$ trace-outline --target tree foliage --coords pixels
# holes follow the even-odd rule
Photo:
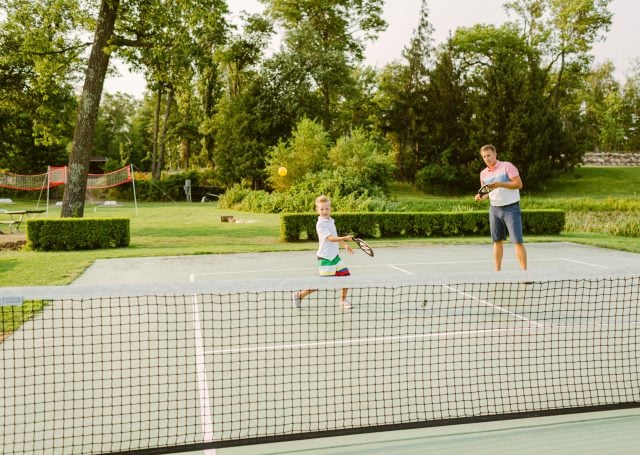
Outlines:
[[[391,177],[416,184],[428,192],[449,193],[475,190],[482,164],[477,151],[487,142],[497,146],[501,159],[513,161],[520,169],[527,189],[575,166],[585,150],[640,150],[639,70],[618,82],[612,64],[592,67],[591,47],[606,34],[611,23],[610,0],[509,0],[505,5],[512,21],[500,26],[479,25],[455,30],[445,42],[435,47],[427,0],[422,1],[414,32],[398,59],[380,69],[363,66],[365,45],[387,26],[382,17],[383,0],[262,0],[264,13],[241,16],[240,24],[231,24],[226,0],[129,1],[105,0],[9,0],[0,4],[0,167],[15,172],[42,172],[47,164],[72,164],[72,180],[63,210],[65,215],[82,216],[84,195],[83,182],[90,155],[108,156],[108,169],[131,163],[160,179],[167,172],[206,167],[213,183],[230,187],[236,183],[282,194],[298,187],[295,199],[302,205],[308,196],[301,193],[329,185],[356,192],[360,208],[369,194],[382,192]],[[141,101],[121,95],[102,96],[102,83],[115,56],[144,77],[149,89]],[[100,7],[114,10],[112,30],[106,30]],[[290,172],[284,179],[276,175],[276,169],[284,164]],[[276,29],[280,32],[280,47],[272,46]]]
[[[48,164],[65,164],[67,155],[66,149],[73,126],[73,114],[77,105],[73,90],[74,75],[80,61],[79,53],[87,46],[70,32],[88,20],[75,4],[12,0],[2,4],[0,8],[1,27],[0,38],[0,168],[22,173],[44,172]]]
[[[285,33],[282,54],[287,54],[287,59],[278,60],[298,69],[298,74],[310,89],[318,91],[318,102],[321,109],[321,117],[323,125],[328,132],[332,130],[337,104],[342,96],[347,94],[352,84],[351,76],[353,65],[364,59],[364,42],[373,38],[387,26],[382,17],[383,0],[310,0],[295,2],[284,0],[262,0],[267,6],[269,14],[283,26]]]
[[[429,113],[433,106],[427,96],[429,77],[428,73],[434,52],[432,44],[433,27],[429,21],[427,1],[422,0],[419,23],[413,34],[410,44],[403,50],[403,62],[397,62],[387,66],[382,72],[379,83],[380,89],[377,96],[377,103],[381,112],[378,118],[378,127],[384,132],[391,143],[395,153],[397,177],[406,181],[413,181],[418,170],[424,165],[423,158],[428,152],[430,142],[428,136],[430,130]]]

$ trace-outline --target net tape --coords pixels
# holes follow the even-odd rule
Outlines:
[[[0,347],[2,365],[0,418],[4,453],[107,453],[156,451],[160,448],[201,448],[488,419],[631,406],[640,404],[640,385],[637,344],[640,277],[631,275],[523,281],[520,274],[515,280],[423,282],[417,279],[397,284],[356,285],[358,280],[253,283],[264,289],[232,290],[230,284],[218,284],[215,291],[192,285],[152,292],[147,289],[120,291],[93,288],[93,296],[78,296],[90,288],[32,288],[33,295],[50,290],[44,309],[29,301],[27,288],[2,288],[4,339]],[[326,283],[296,310],[291,304],[292,289]],[[345,311],[338,306],[339,287],[348,283],[353,310]],[[9,323],[19,327],[9,334]]]

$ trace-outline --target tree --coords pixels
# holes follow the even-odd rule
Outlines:
[[[630,151],[636,151],[640,150],[640,59],[637,59],[631,74],[627,78],[623,86],[622,100],[623,104],[622,111],[622,124],[624,129],[625,139],[625,150]]]
[[[145,71],[148,85],[155,93],[157,104],[154,119],[154,144],[152,149],[151,168],[153,178],[159,180],[167,159],[168,147],[180,146],[183,152],[191,149],[192,125],[170,123],[175,109],[186,115],[202,113],[198,110],[180,104],[187,101],[192,102],[195,97],[191,96],[198,77],[204,77],[204,85],[200,84],[203,98],[210,97],[215,88],[217,72],[214,61],[215,50],[225,43],[228,26],[224,17],[228,10],[224,0],[182,0],[171,2],[142,2],[132,15],[128,10],[123,15],[119,29],[127,32],[129,36],[118,36],[113,43],[126,47],[121,52],[125,60]],[[192,117],[189,123],[199,124],[204,119]],[[179,138],[182,132],[188,134]]]
[[[68,174],[61,212],[61,217],[82,217],[84,212],[84,206],[90,158],[104,81],[109,64],[110,54],[108,46],[113,34],[119,4],[119,0],[102,0],[99,14],[97,19],[94,40],[85,75],[85,80],[80,100],[77,118],[73,138],[73,143],[68,166]]]
[[[73,129],[73,114],[76,110],[77,101],[73,91],[73,79],[69,77],[80,61],[79,55],[86,46],[82,41],[70,35],[70,31],[87,19],[74,4],[44,2],[35,0],[30,2],[14,0],[0,3],[0,121],[0,167],[19,173],[43,173],[49,164],[66,164],[68,154],[67,149]]]
[[[351,77],[353,81],[353,85],[345,96],[337,106],[334,119],[334,130],[342,134],[346,134],[356,128],[361,127],[370,131],[376,129],[376,118],[378,114],[378,109],[375,99],[375,95],[378,90],[378,73],[375,68],[367,67],[357,67],[352,73]]]
[[[192,80],[194,68],[191,62],[199,56],[211,52],[212,41],[207,39],[225,29],[223,17],[227,10],[224,0],[182,0],[171,2],[138,0],[124,3],[119,14],[120,1],[116,0],[103,0],[96,24],[95,38],[87,68],[70,161],[70,180],[66,186],[62,212],[62,216],[82,216],[84,207],[84,193],[86,186],[86,175],[102,88],[111,53],[116,51],[138,69],[147,70],[151,86],[161,94],[166,89],[167,95],[163,119],[169,119],[176,91],[184,88],[186,83]],[[169,130],[166,122],[159,130],[155,175],[162,169],[164,157],[162,153]]]
[[[608,8],[609,0],[551,0],[547,1],[533,0],[515,0],[506,5],[508,10],[515,13],[519,19],[528,43],[539,52],[544,70],[548,73],[550,101],[563,121],[563,126],[569,134],[579,135],[576,128],[580,123],[579,113],[580,109],[577,95],[581,88],[582,81],[588,72],[592,58],[590,52],[594,43],[602,38],[609,29],[612,15]]]
[[[382,139],[366,132],[360,128],[355,128],[347,135],[339,137],[335,144],[328,152],[327,167],[348,172],[357,179],[377,186],[388,192],[394,166],[393,158],[389,152],[388,144]]]
[[[267,7],[268,13],[285,29],[284,44],[280,53],[288,57],[274,60],[283,63],[287,62],[289,67],[300,69],[299,75],[303,75],[312,89],[318,92],[317,101],[321,108],[321,119],[326,131],[332,131],[336,103],[347,92],[352,84],[351,77],[353,64],[362,61],[364,53],[364,41],[374,38],[387,25],[381,17],[383,0],[310,0],[302,2],[293,2],[285,0],[261,0]]]
[[[106,94],[101,104],[96,129],[93,154],[107,157],[107,170],[113,170],[132,163],[131,159],[133,154],[132,122],[135,112],[139,109],[140,101],[122,93],[113,94]]]
[[[464,70],[454,62],[455,56],[450,43],[441,49],[435,67],[429,71],[429,82],[425,94],[428,105],[422,120],[426,126],[415,168],[417,185],[432,193],[450,193],[468,190],[477,183],[477,146],[472,142],[475,108],[471,101],[473,88],[466,84]]]
[[[422,0],[418,27],[414,31],[410,44],[403,51],[404,62],[389,64],[382,72],[377,100],[381,113],[379,126],[389,139],[395,152],[397,176],[402,180],[414,181],[416,171],[420,168],[420,161],[428,152],[429,145],[426,136],[429,123],[425,120],[431,108],[426,92],[429,79],[429,70],[434,51],[432,43],[433,26],[429,23],[427,0]]]
[[[613,74],[614,68],[612,62],[607,62],[594,69],[585,77],[582,88],[578,95],[581,107],[581,137],[580,145],[583,150],[617,150],[622,141],[622,121],[621,114],[622,102],[621,89]]]
[[[264,177],[264,145],[260,142],[255,119],[252,114],[253,110],[250,104],[254,102],[253,97],[241,95],[236,97],[223,97],[218,104],[216,116],[213,121],[213,125],[215,133],[216,151],[216,174],[220,182],[228,184],[249,180],[253,189],[262,189]]]
[[[262,188],[263,176],[264,158],[268,145],[274,144],[265,137],[260,116],[265,117],[272,116],[273,112],[267,110],[261,111],[257,106],[259,102],[259,87],[257,69],[273,30],[271,24],[263,17],[256,15],[246,16],[241,34],[233,34],[222,47],[216,52],[214,62],[219,81],[216,92],[207,95],[207,105],[205,109],[205,119],[200,128],[207,142],[208,160],[215,168],[221,182],[231,183],[240,181],[245,178],[252,180],[253,187]],[[215,98],[216,104],[210,104]]]
[[[215,169],[220,182],[235,183],[245,179],[250,180],[253,188],[262,188],[264,180],[264,160],[268,146],[275,144],[265,131],[265,118],[273,117],[275,113],[269,109],[263,109],[259,107],[261,96],[261,85],[258,67],[273,30],[271,24],[263,17],[256,15],[246,16],[241,34],[231,36],[224,45],[216,52],[214,61],[219,78],[215,97],[217,102],[205,108],[205,119],[200,128],[200,132],[204,134],[208,144],[215,145],[208,156]],[[206,99],[213,101],[214,93]]]
[[[466,145],[465,150],[450,148],[446,157],[440,156],[440,166],[457,168],[457,174],[463,178],[467,175],[468,189],[477,184],[477,176],[470,178],[479,168],[477,151],[482,144],[491,143],[497,147],[503,159],[513,161],[518,167],[528,188],[532,188],[544,178],[550,178],[553,172],[574,166],[578,162],[577,152],[564,132],[555,110],[549,103],[547,97],[548,77],[540,63],[540,56],[537,50],[529,46],[523,36],[512,26],[507,25],[502,27],[480,26],[457,30],[450,43],[452,60],[464,83],[468,109],[463,110],[469,117],[456,119],[465,124]],[[441,172],[439,176],[451,175],[451,172]],[[454,123],[454,119],[446,118],[447,123]]]
[[[325,166],[330,146],[330,137],[322,125],[309,119],[302,119],[288,140],[280,142],[277,146],[273,147],[269,155],[267,165],[267,173],[272,176],[271,183],[276,189],[281,191],[289,187],[292,183],[306,175],[321,171]],[[288,171],[286,178],[277,178],[277,169],[281,166],[287,167]]]

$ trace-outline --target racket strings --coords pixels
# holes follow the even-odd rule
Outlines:
[[[362,239],[358,238],[353,238],[354,242],[359,246],[361,250],[373,258],[374,254],[373,249],[365,242]]]

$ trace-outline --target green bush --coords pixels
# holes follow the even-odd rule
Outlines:
[[[556,235],[563,231],[565,227],[565,212],[561,210],[523,210],[523,229],[524,233],[537,235],[546,234]]]
[[[236,185],[228,189],[219,201],[219,207],[253,212],[268,213],[288,213],[305,212],[314,209],[314,203],[317,196],[324,194],[331,198],[333,210],[358,212],[362,211],[385,210],[388,204],[382,189],[365,181],[357,175],[346,170],[325,170],[320,172],[306,175],[293,185],[285,192],[268,192],[261,190],[255,191]]]
[[[294,182],[308,174],[317,172],[325,167],[325,162],[330,145],[330,137],[321,124],[309,119],[305,118],[298,122],[290,138],[286,142],[281,142],[270,150],[266,165],[267,179],[272,188],[282,192],[286,191]],[[285,166],[288,171],[286,177],[279,176],[278,171],[279,166]]]
[[[486,211],[469,211],[467,212],[434,212],[406,213],[402,212],[354,213],[336,213],[332,215],[335,220],[340,234],[354,234],[366,238],[386,238],[403,236],[410,237],[447,237],[471,235],[489,235],[489,220]],[[559,210],[523,210],[523,230],[525,234],[548,235],[558,234],[564,229],[565,213]],[[315,226],[318,216],[313,213],[281,214],[281,239],[285,241],[296,241],[302,239],[317,240]]]
[[[415,183],[418,188],[429,194],[439,194],[443,195],[452,194],[466,194],[474,189],[469,182],[478,182],[477,173],[475,169],[471,170],[468,165],[462,164],[457,165],[449,164],[430,164],[425,166],[416,173]],[[461,186],[460,182],[466,182]]]
[[[321,124],[308,119],[302,119],[297,125],[290,138],[286,143],[282,142],[271,148],[266,164],[267,182],[272,189],[284,193],[311,174],[319,174],[325,171],[336,171],[347,174],[358,182],[363,183],[365,188],[382,188],[385,192],[389,188],[394,168],[393,159],[388,141],[383,136],[378,136],[357,127],[347,134],[340,137],[333,143]],[[281,176],[277,173],[280,166],[286,167],[288,171],[286,176]],[[326,194],[326,191],[316,190],[311,194]]]
[[[290,214],[285,214],[281,215],[280,234],[281,239],[285,241],[297,241],[302,239],[317,240],[316,230],[317,214],[311,213],[294,213]]]
[[[35,219],[27,221],[27,247],[37,251],[56,251],[96,249],[126,247],[130,242],[130,226],[129,219],[119,218],[90,219],[80,218],[64,218],[60,219]]]

